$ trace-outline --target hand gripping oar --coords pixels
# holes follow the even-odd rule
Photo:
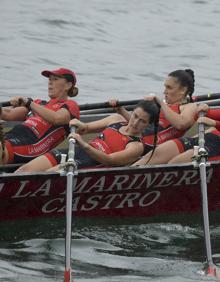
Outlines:
[[[65,251],[65,265],[64,282],[71,282],[72,280],[71,258],[71,244],[72,222],[72,201],[73,193],[74,177],[76,166],[74,158],[75,156],[75,139],[73,138],[69,138],[69,149],[68,154],[67,171],[66,178],[67,176],[66,193],[66,230]],[[74,133],[75,131],[75,127],[71,127],[71,132]]]
[[[114,109],[110,106],[109,102],[101,102],[99,103],[91,103],[83,104],[79,105],[81,113],[81,115],[85,115],[102,114],[106,114],[113,113]],[[210,102],[210,100],[217,100],[213,104],[213,106],[218,105],[216,106],[220,105],[220,100],[215,99],[220,99],[220,93],[210,93],[205,95],[195,96],[193,98],[193,102],[200,103],[204,102],[205,103],[211,103],[211,107],[212,106],[212,102]],[[125,106],[129,110],[133,110],[133,108],[142,100],[140,99],[138,100],[118,101],[117,106]]]
[[[202,201],[203,223],[204,229],[205,245],[206,249],[207,267],[206,271],[207,273],[216,277],[217,275],[217,271],[212,259],[211,242],[210,238],[209,219],[208,203],[207,190],[206,168],[207,165],[206,162],[207,153],[205,147],[204,148],[205,142],[205,127],[203,123],[199,123],[198,129],[199,145],[198,159],[197,159],[199,167],[200,172],[201,188]],[[204,116],[204,112],[200,112],[199,115],[200,117]]]

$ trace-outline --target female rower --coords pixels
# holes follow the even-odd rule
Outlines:
[[[108,166],[121,166],[130,164],[136,160],[144,153],[144,145],[142,139],[142,132],[151,124],[157,125],[159,117],[159,106],[153,101],[141,101],[134,110],[129,121],[130,122],[125,122],[123,117],[119,115],[111,115],[101,120],[88,123],[84,123],[74,118],[70,123],[70,125],[75,126],[78,130],[78,134],[70,134],[76,141],[79,147],[76,147],[75,158],[79,168],[87,166],[87,167],[96,166],[100,164]],[[55,149],[35,159],[21,167],[17,172],[43,171],[55,166],[61,162],[61,151]],[[82,139],[82,138],[79,134],[91,133],[92,132],[101,132],[100,135],[88,143]]]
[[[153,100],[155,99],[158,104],[160,104],[161,108],[158,131],[157,138],[157,144],[165,143],[165,141],[183,136],[188,129],[194,124],[196,117],[197,111],[197,107],[195,103],[189,103],[193,101],[192,97],[194,90],[194,72],[190,69],[183,70],[177,70],[170,73],[165,80],[164,86],[165,86],[164,90],[165,102],[158,98],[157,96],[153,95],[144,98],[148,100]],[[155,143],[154,134],[155,128],[148,127],[144,133],[143,139],[147,147],[147,152],[153,149],[153,143]],[[121,107],[116,110],[128,120],[130,116],[128,112],[122,107]],[[149,155],[140,159],[136,164],[139,165],[144,165],[149,159]],[[114,100],[111,102],[112,106],[117,106],[116,101]],[[164,156],[160,156],[160,160],[158,160],[163,162]]]
[[[45,153],[53,148],[63,141],[65,137],[69,132],[69,121],[73,118],[79,118],[79,108],[76,102],[68,100],[68,96],[73,97],[78,94],[78,89],[76,86],[76,77],[74,72],[68,69],[61,68],[53,71],[46,70],[41,73],[43,76],[48,77],[48,95],[50,99],[49,101],[44,101],[39,99],[33,100],[30,98],[16,97],[10,100],[12,107],[2,108],[1,115],[1,120],[10,121],[16,120],[23,121],[21,124],[17,125],[5,135],[0,145],[0,163],[6,164],[9,163],[25,163],[40,155]]]
[[[205,134],[205,148],[208,154],[208,160],[211,161],[216,160],[220,160],[220,145],[219,147],[220,139],[220,109],[209,109],[208,105],[204,104],[198,105],[198,112],[201,111],[206,112],[206,116],[198,118],[197,122],[202,123],[210,127]],[[198,145],[199,141],[197,136],[195,137],[186,137],[174,140],[178,146],[180,154],[171,159],[168,163],[180,163],[191,162],[194,155],[194,147]]]
[[[135,163],[132,165],[155,164],[176,163],[187,162],[191,161],[191,159],[194,153],[194,146],[198,146],[198,136],[193,137],[183,137],[174,139],[161,144],[156,148],[152,157],[150,153],[147,154],[143,157],[144,161]],[[211,110],[207,112],[207,117],[200,117],[198,120],[199,123],[204,123],[211,127],[205,135],[205,141],[210,160],[219,159],[220,155],[220,151],[218,147],[220,132],[220,121],[219,123],[220,115],[219,110]],[[208,111],[208,105],[202,104],[197,107],[197,112],[202,111]],[[216,129],[211,128],[216,126]],[[219,120],[214,120],[213,118],[217,119]]]

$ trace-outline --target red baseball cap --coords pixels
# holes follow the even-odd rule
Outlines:
[[[74,86],[76,83],[76,76],[74,72],[68,69],[62,68],[58,68],[60,69],[52,70],[54,71],[45,70],[41,72],[42,75],[46,77],[49,77],[50,75],[54,75],[63,77],[68,81],[72,82]]]

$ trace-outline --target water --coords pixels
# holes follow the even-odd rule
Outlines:
[[[163,89],[163,79],[169,72],[179,68],[191,68],[195,71],[196,79],[196,94],[219,91],[219,73],[220,63],[218,59],[220,51],[220,35],[219,31],[220,15],[219,0],[206,1],[202,0],[171,1],[155,0],[114,0],[110,1],[98,0],[65,0],[61,1],[39,0],[1,0],[0,18],[1,23],[0,27],[1,93],[2,99],[17,95],[25,95],[35,97],[47,97],[47,84],[45,78],[39,74],[44,69],[52,69],[62,66],[73,68],[77,73],[80,96],[76,99],[82,103],[90,101],[103,101],[114,96],[120,99],[140,98],[147,93],[152,91],[161,94]]]
[[[164,77],[171,71],[181,68],[193,68],[196,76],[196,95],[219,91],[220,56],[220,8],[218,0],[207,1],[201,0],[173,0],[169,1],[159,0],[79,0],[53,0],[1,0],[0,19],[0,70],[1,100],[7,100],[11,97],[19,95],[30,96],[34,98],[47,98],[47,80],[39,74],[43,69],[53,69],[63,66],[76,70],[80,95],[76,98],[79,103],[104,101],[114,97],[122,100],[137,99],[152,91],[162,95]],[[86,224],[74,227],[72,254],[75,281],[122,282],[136,281],[177,282],[214,281],[201,273],[205,257],[203,237],[201,223],[165,223],[111,225]],[[0,281],[62,281],[64,261],[64,222],[56,219],[46,221],[36,221],[26,224],[18,223],[9,227],[6,223],[1,226],[0,243]],[[217,264],[220,259],[220,225],[216,223],[211,226],[214,258]]]
[[[205,259],[202,227],[197,223],[187,225],[185,224],[173,223],[125,224],[118,225],[108,224],[97,225],[94,221],[93,224],[79,224],[74,227],[72,246],[72,262],[74,281],[86,282],[87,281],[113,282],[132,281],[176,282],[217,281],[202,274]],[[2,238],[0,245],[0,281],[62,281],[63,276],[64,252],[64,222],[61,218],[51,220],[36,220],[34,226],[31,222],[25,223],[9,224],[7,233],[7,228],[3,228]],[[211,228],[214,253],[213,257],[216,263],[220,263],[220,247],[219,243],[220,235],[220,227],[212,224]]]

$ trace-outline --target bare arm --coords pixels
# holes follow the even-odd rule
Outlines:
[[[197,112],[197,108],[196,104],[190,103],[183,106],[182,105],[183,108],[180,114],[179,114],[175,112],[166,104],[162,101],[161,102],[161,110],[163,110],[164,114],[166,119],[170,121],[173,126],[179,130],[182,130],[190,128],[194,123]]]
[[[125,107],[118,107],[116,110],[116,112],[122,116],[126,121],[129,121],[131,116],[130,112],[125,109]]]
[[[5,120],[6,121],[21,121],[25,120],[26,116],[28,112],[27,108],[23,105],[21,105],[21,97],[16,96],[16,97],[11,98],[10,102],[11,106],[11,107],[2,108],[1,113],[1,119]]]
[[[216,127],[219,131],[220,127],[220,122],[209,118],[207,117],[201,117],[199,118],[198,118],[197,122],[199,123],[203,123],[208,126],[212,127]]]
[[[173,126],[179,130],[183,130],[187,129],[193,125],[194,124],[197,113],[197,105],[192,103],[187,104],[182,106],[181,111],[181,113],[179,114],[175,112],[164,102],[158,97],[154,94],[152,94],[144,98],[146,100],[150,100],[155,99],[158,104],[160,105],[165,117]]]
[[[62,108],[55,112],[55,111],[48,109],[36,103],[32,102],[31,101],[30,108],[31,110],[36,113],[49,123],[53,125],[57,125],[68,124],[71,118],[70,114],[68,110],[64,108]]]
[[[220,130],[220,123],[219,119],[220,115],[219,116],[220,112],[219,109],[209,109],[209,106],[207,104],[203,103],[198,105],[197,110],[198,114],[200,112],[205,112],[207,116],[199,117],[197,121],[198,123],[202,123],[210,127],[214,127]]]
[[[55,112],[40,105],[34,102],[30,102],[30,109],[34,112],[38,114],[40,116],[46,121],[53,125],[57,125],[68,124],[70,120],[71,117],[69,112],[67,109],[63,108]],[[28,112],[29,111],[25,105],[27,104],[28,100],[28,98],[19,97],[15,97],[11,99],[11,103],[15,108],[10,107],[8,108],[4,108],[2,112],[1,118],[8,121],[19,120],[25,120],[26,117]]]
[[[120,115],[125,118],[126,121],[129,121],[131,116],[130,112],[125,109],[126,108],[122,106],[118,107],[117,104],[118,100],[114,99],[110,99],[112,100],[109,100],[109,103],[111,107],[115,108],[116,112]]]
[[[13,108],[13,107],[2,108],[1,120],[2,119],[6,121],[21,121],[25,120],[26,116],[28,112],[27,108],[26,108],[22,106],[22,107]]]
[[[82,122],[77,119],[74,119],[69,122],[70,126],[74,126],[77,127],[77,132],[81,134],[92,133],[100,132],[106,128],[108,126],[113,123],[124,121],[123,117],[117,114],[113,114],[105,118],[95,121],[87,123]]]
[[[91,157],[97,161],[105,165],[116,166],[121,166],[130,164],[130,163],[135,161],[143,152],[143,144],[140,142],[133,142],[127,145],[125,149],[121,151],[113,153],[108,155],[103,152],[96,149],[89,144],[83,140],[79,134],[71,134],[71,135],[77,142],[88,154]]]

